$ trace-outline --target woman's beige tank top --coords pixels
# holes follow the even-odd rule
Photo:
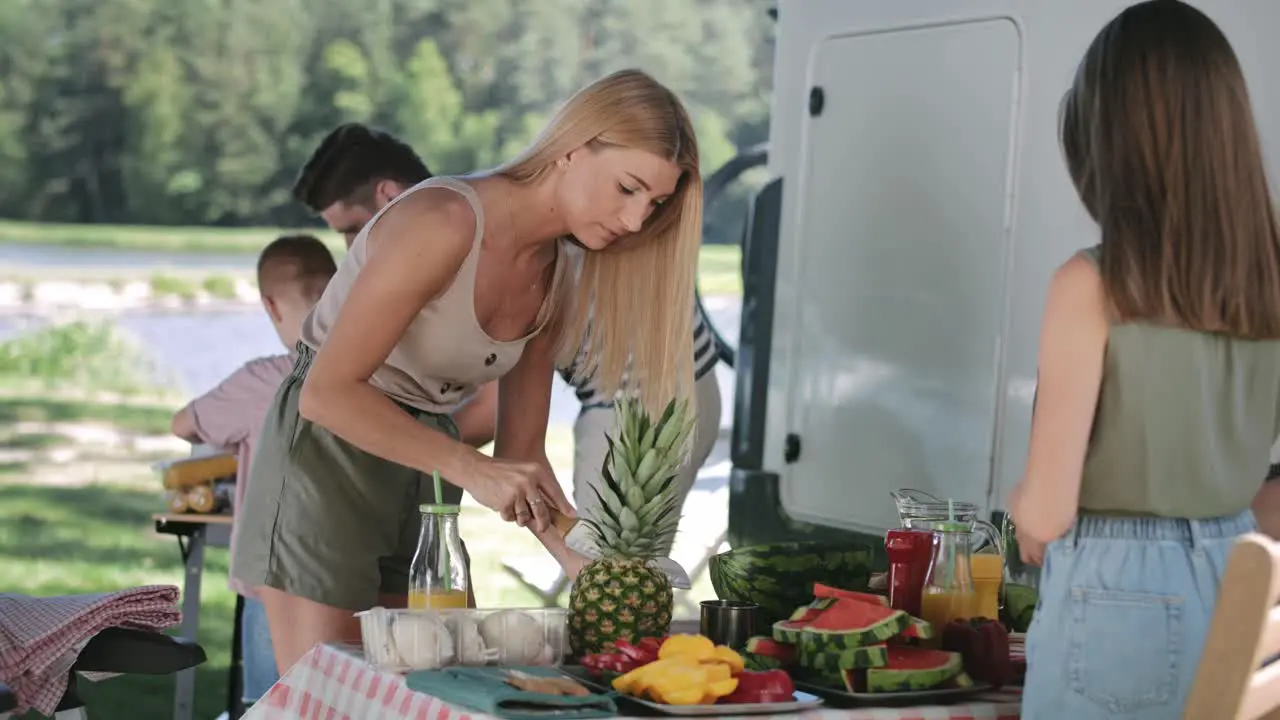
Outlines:
[[[368,234],[387,210],[411,194],[427,187],[449,188],[467,199],[477,219],[473,245],[449,287],[421,309],[395,347],[370,379],[370,383],[395,400],[428,412],[443,413],[452,411],[480,385],[502,377],[517,363],[527,342],[545,328],[564,286],[568,257],[563,243],[558,247],[551,287],[539,312],[535,328],[524,337],[508,342],[495,341],[482,329],[476,317],[474,301],[476,274],[484,228],[484,209],[474,188],[464,181],[449,177],[433,177],[413,186],[378,212],[357,236],[325,292],[303,323],[300,340],[317,352],[324,343],[353,284],[365,262]],[[423,229],[424,241],[430,242],[430,229]]]

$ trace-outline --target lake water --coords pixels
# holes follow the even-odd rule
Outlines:
[[[155,311],[127,311],[114,316],[116,324],[140,343],[151,356],[164,380],[172,382],[175,388],[188,395],[202,394],[250,358],[282,352],[282,346],[264,313],[255,307],[242,310],[185,312]],[[716,297],[707,299],[708,310],[712,320],[730,343],[736,346],[740,315],[740,299]],[[557,377],[553,390],[551,423],[572,423],[580,405],[568,387]],[[0,316],[0,341],[37,328],[46,321],[35,317]],[[733,371],[722,364],[717,370],[724,399],[723,426],[730,426],[734,379]]]
[[[152,270],[175,269],[206,270],[250,270],[256,266],[256,254],[228,253],[171,253],[120,249],[47,246],[17,243],[0,243],[0,267],[9,268],[29,267],[45,270],[61,268],[91,268],[128,270],[145,269]]]
[[[137,339],[153,359],[163,380],[187,395],[202,394],[249,359],[281,352],[283,348],[261,308],[252,307],[227,311],[184,311],[146,310],[121,312],[113,317],[120,328]],[[203,270],[254,268],[257,255],[202,253],[178,253],[46,246],[0,243],[0,267],[20,270],[25,267],[47,271],[99,268],[126,270],[148,269]],[[739,297],[714,297],[704,299],[711,321],[730,344],[736,347],[740,320],[741,303]],[[572,423],[580,406],[567,385],[557,377],[553,389],[551,423]],[[0,316],[0,341],[38,327],[45,321],[36,317]],[[735,373],[722,364],[716,369],[723,396],[722,426],[730,426]]]

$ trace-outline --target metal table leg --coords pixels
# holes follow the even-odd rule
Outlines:
[[[180,635],[193,641],[198,641],[201,583],[203,570],[206,538],[206,528],[202,526],[193,528],[184,546],[183,539],[179,536],[179,544],[182,551],[185,569],[181,608],[182,615],[179,631]],[[195,669],[191,668],[178,672],[175,678],[175,693],[174,720],[192,720],[194,711]]]
[[[243,617],[245,602],[243,597],[237,593],[235,597],[235,604],[233,628],[232,651],[228,682],[227,712],[230,720],[238,720],[244,715],[245,711],[243,700],[243,652],[242,633]]]

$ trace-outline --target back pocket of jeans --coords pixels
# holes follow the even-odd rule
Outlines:
[[[1182,599],[1176,596],[1130,592],[1108,591],[1076,587],[1071,590],[1071,620],[1069,666],[1068,670],[1072,691],[1117,714],[1167,704],[1176,696],[1180,672]]]

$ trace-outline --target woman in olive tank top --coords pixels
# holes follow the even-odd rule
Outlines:
[[[1024,719],[1179,718],[1199,661],[1228,555],[1237,537],[1256,528],[1250,504],[1268,470],[1270,449],[1280,430],[1280,241],[1242,69],[1227,39],[1207,16],[1178,0],[1153,0],[1126,8],[1101,31],[1087,51],[1062,105],[1061,139],[1068,169],[1085,207],[1100,227],[1102,242],[1062,264],[1051,281],[1042,326],[1038,391],[1025,476],[1008,499],[1025,561],[1043,563],[1040,603],[1028,635]]]

